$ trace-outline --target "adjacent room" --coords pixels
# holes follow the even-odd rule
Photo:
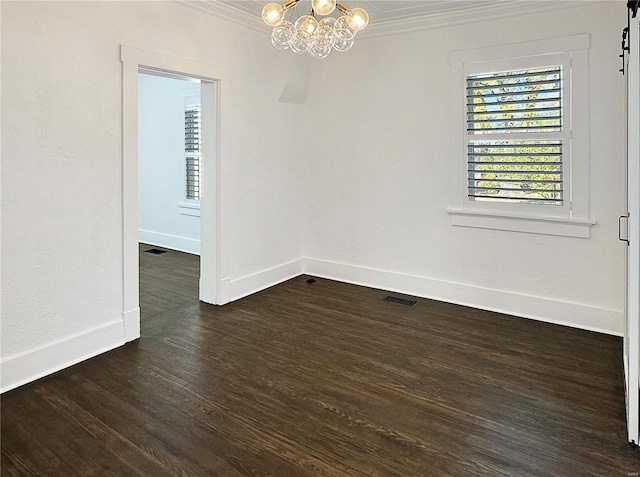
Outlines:
[[[0,389],[1,475],[104,476],[630,476],[639,474],[640,214],[640,34],[638,2],[587,0],[356,0],[339,4],[332,0],[294,0],[281,4],[255,0],[1,2]]]
[[[198,300],[198,283],[200,267],[200,218],[201,116],[200,79],[179,77],[152,71],[146,71],[138,73],[138,211],[140,279],[140,307],[141,321],[164,311],[169,311],[183,304]]]

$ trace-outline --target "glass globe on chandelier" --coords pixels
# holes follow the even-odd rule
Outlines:
[[[278,49],[291,51],[302,54],[307,53],[316,58],[326,58],[332,50],[343,52],[347,51],[353,46],[356,34],[368,25],[369,17],[366,11],[361,8],[350,9],[335,0],[312,0],[312,7],[309,14],[300,16],[295,22],[285,19],[285,13],[295,7],[299,0],[290,0],[283,4],[271,3],[264,6],[262,13],[262,18],[266,24],[273,27],[271,38],[272,45]],[[336,17],[330,15],[336,11],[340,13]],[[317,16],[326,17],[318,20]]]

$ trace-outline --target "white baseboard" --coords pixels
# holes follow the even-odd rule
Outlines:
[[[220,280],[219,289],[219,294],[220,294],[218,302],[215,304],[223,305],[231,301],[231,277],[227,277]]]
[[[231,279],[228,277],[222,279],[218,282],[217,291],[212,289],[204,288],[202,276],[201,275],[199,282],[199,300],[205,303],[221,306],[230,302],[230,287]]]
[[[147,244],[167,248],[174,250],[197,255],[200,255],[200,240],[193,239],[167,234],[139,229],[139,242]]]
[[[231,280],[230,287],[230,292],[231,302],[252,294],[278,284],[302,274],[302,260],[295,260],[259,272],[254,274]]]
[[[480,287],[459,283],[310,258],[304,258],[279,265],[257,273],[231,280],[225,280],[224,295],[234,301],[305,273],[309,275],[411,295],[427,298],[573,327],[619,336],[623,334],[623,311],[600,308],[583,304],[566,302],[542,297]],[[139,337],[139,308],[123,313],[123,318],[0,360],[0,394],[113,349]]]
[[[623,335],[624,316],[622,311],[601,308],[583,304],[561,301],[543,297],[475,286],[461,283],[445,281],[431,278],[381,270],[310,258],[303,258],[303,270],[305,274],[370,287],[482,309],[557,324],[619,336]]]
[[[94,328],[3,359],[0,363],[0,394],[5,392],[108,351],[124,344],[122,320],[117,320]]]
[[[124,337],[124,342],[129,342],[139,338],[140,336],[140,308],[138,307],[123,313]]]

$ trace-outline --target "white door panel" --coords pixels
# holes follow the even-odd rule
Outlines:
[[[640,30],[638,18],[632,18],[630,22],[629,41],[629,53],[626,59],[627,97],[627,182],[628,232],[627,263],[626,301],[624,351],[628,440],[637,445],[639,441],[639,410],[640,403],[639,388],[640,384],[639,377],[640,356],[639,352],[640,290],[640,40]]]

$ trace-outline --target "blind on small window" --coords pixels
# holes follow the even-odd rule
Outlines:
[[[563,129],[562,92],[562,67],[554,67],[475,75],[467,77],[467,116],[468,196],[470,200],[516,202],[563,205],[563,146],[561,134]]]
[[[185,146],[186,168],[186,199],[200,200],[200,163],[201,155],[200,151],[201,139],[201,113],[199,105],[189,105],[185,111]]]

